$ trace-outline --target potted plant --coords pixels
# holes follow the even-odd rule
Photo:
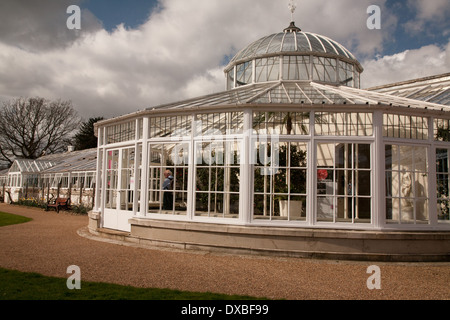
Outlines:
[[[279,162],[278,169],[274,175],[266,176],[259,174],[255,174],[255,192],[264,192],[264,185],[268,186],[272,186],[271,194],[273,194],[273,215],[285,217],[300,217],[302,213],[303,202],[303,198],[302,194],[306,194],[306,169],[291,169],[294,168],[306,168],[306,151],[300,149],[294,144],[290,144],[290,153],[287,144],[282,144],[279,148]],[[263,212],[262,203],[256,203],[255,208],[259,212]],[[272,184],[268,183],[267,179],[272,179]]]

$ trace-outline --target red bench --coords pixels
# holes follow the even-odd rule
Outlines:
[[[70,205],[70,198],[57,198],[54,200],[52,200],[47,203],[46,207],[46,211],[48,211],[50,207],[51,208],[55,208],[56,212],[59,213],[59,210],[64,208],[65,209],[69,209]]]

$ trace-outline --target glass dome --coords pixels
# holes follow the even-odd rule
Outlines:
[[[339,43],[324,36],[308,32],[302,32],[292,21],[290,26],[282,32],[266,36],[252,43],[237,53],[231,60],[225,70],[227,77],[227,89],[232,89],[239,86],[255,83],[283,80],[306,80],[360,88],[360,73],[364,70],[352,53]]]

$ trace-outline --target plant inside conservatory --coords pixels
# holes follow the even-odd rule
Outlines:
[[[283,217],[294,217],[298,218],[302,215],[303,211],[304,200],[306,192],[306,169],[291,169],[294,168],[306,168],[306,151],[299,149],[296,144],[291,144],[289,149],[288,144],[280,143],[279,150],[279,163],[277,169],[273,175],[267,175],[255,173],[255,177],[254,181],[255,185],[254,192],[263,192],[265,185],[267,190],[271,189],[270,193],[274,196],[270,197],[272,201],[273,215]],[[257,212],[264,212],[263,203],[255,203],[255,208]],[[267,169],[272,165],[269,162]],[[269,147],[269,153],[271,152]]]

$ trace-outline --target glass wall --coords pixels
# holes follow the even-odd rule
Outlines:
[[[337,68],[336,63],[336,59],[320,57],[313,57],[313,67],[312,80],[316,81],[327,82],[337,82],[337,76],[336,72]]]
[[[343,85],[358,88],[360,87],[360,74],[352,63],[345,62],[335,58],[323,57],[319,57],[311,55],[285,55],[281,56],[275,56],[258,58],[237,64],[232,68],[226,71],[226,75],[227,91],[243,85],[281,80],[316,81]],[[317,44],[322,48],[321,43]]]
[[[385,146],[386,202],[386,218],[389,223],[428,223],[429,218],[428,211],[428,200],[429,196],[428,189],[428,166],[427,147],[419,146],[389,144]]]
[[[371,148],[371,144],[341,143],[336,143],[318,143],[316,147],[317,155],[316,169],[317,167],[316,188],[317,196],[316,203],[317,221],[322,222],[346,222],[371,223],[371,202],[372,192],[371,183],[372,179]]]
[[[256,69],[256,83],[265,82],[279,80],[280,78],[280,69],[279,65],[280,57],[269,57],[267,58],[255,59]]]
[[[283,80],[310,80],[310,56],[283,56]]]
[[[184,220],[211,221],[216,218],[265,224],[296,222],[316,224],[333,223],[359,228],[373,223],[377,227],[396,224],[421,225],[449,222],[450,202],[448,120],[432,119],[418,115],[403,115],[374,110],[370,112],[317,110],[269,111],[254,108],[247,111],[196,112],[189,115],[149,117],[145,135],[149,141],[137,140],[133,146],[108,148],[102,147],[99,154],[105,156],[104,167],[104,204],[105,208],[146,214],[150,217],[179,216]],[[76,185],[92,186],[95,176],[74,173],[69,181]],[[384,163],[376,165],[376,143],[380,143],[385,155]],[[147,163],[141,166],[143,147],[146,151]],[[380,217],[373,220],[375,207]],[[382,133],[382,137],[374,137],[376,131]],[[373,179],[385,176],[380,183]],[[242,159],[249,159],[250,163],[242,163]],[[65,178],[59,174],[59,182]]]
[[[179,136],[189,136],[191,132],[192,120],[191,116],[168,116],[166,117],[153,117],[149,119],[149,138],[159,138]]]
[[[269,142],[254,141],[255,158],[256,162],[254,166],[254,181],[253,188],[254,192],[253,205],[253,219],[279,220],[306,220],[307,190],[307,142],[281,142],[277,143]]]
[[[106,127],[106,144],[109,144],[133,140],[136,138],[136,120],[131,121]]]
[[[241,146],[241,142],[237,140],[228,140],[214,139],[210,141],[199,141],[195,143],[196,156],[195,171],[195,215],[203,217],[238,218],[239,214],[241,169],[240,164]]]
[[[339,61],[339,82],[343,85],[359,88],[359,74],[358,72],[354,72],[354,65],[341,61]]]
[[[118,189],[119,193],[120,201],[120,209],[122,210],[133,211],[134,187],[134,176],[136,155],[135,152],[135,148],[134,146],[130,148],[125,148],[121,150],[121,159],[119,177],[120,180]]]
[[[117,194],[118,186],[119,159],[119,150],[110,150],[112,151],[107,151],[106,156],[106,178],[105,189],[106,193],[105,200],[105,208],[112,209],[117,209],[117,202],[118,192]]]
[[[294,135],[308,135],[309,131],[310,113],[292,112],[253,112],[253,129],[256,134],[265,134]]]
[[[443,141],[447,142],[450,141],[450,120],[446,119],[435,119],[434,122],[434,137],[435,141]]]
[[[315,112],[315,135],[338,136],[373,136],[373,114],[371,113],[325,112]]]
[[[436,172],[437,194],[437,213],[438,221],[450,221],[450,193],[449,170],[450,166],[449,157],[450,149],[444,149],[440,148],[436,150]]]
[[[122,148],[124,149],[107,151],[106,183],[106,196],[105,207],[109,209],[115,209],[127,211],[133,211],[134,193],[135,152],[135,147]]]
[[[383,135],[386,137],[398,138],[415,139],[424,140],[428,139],[428,118],[424,117],[392,114],[384,114],[383,119]]]
[[[251,83],[252,83],[253,79],[252,78],[253,72],[252,65],[252,61],[250,61],[236,66],[236,77],[237,77],[236,81],[236,85],[239,86],[245,85]]]
[[[196,120],[196,129],[195,136],[220,136],[230,134],[243,134],[243,112],[223,112],[198,114],[195,118]]]
[[[157,214],[186,215],[188,202],[189,152],[189,142],[174,142],[172,143],[153,143],[149,144],[148,184],[148,213]]]

